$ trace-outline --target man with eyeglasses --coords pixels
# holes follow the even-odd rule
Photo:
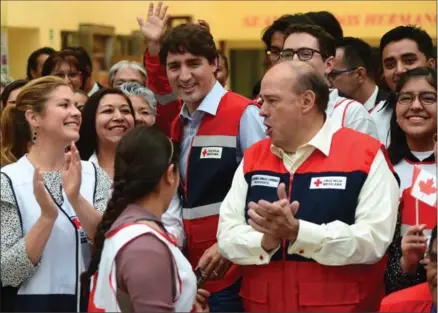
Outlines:
[[[431,312],[436,313],[437,303],[437,226],[435,226],[432,232],[426,257],[423,261],[426,270],[427,282],[405,289],[395,292],[383,299],[380,310],[380,312]]]
[[[285,61],[297,59],[301,61],[306,62],[315,68],[319,73],[325,77],[332,71],[334,64],[334,57],[336,53],[335,44],[333,37],[320,27],[315,25],[308,25],[292,24],[285,31],[285,40],[283,49],[280,54],[280,58]],[[335,125],[354,129],[378,139],[377,128],[373,120],[363,105],[356,101],[339,96],[339,91],[336,89],[331,89],[326,113],[333,121]]]
[[[270,26],[265,29],[261,38],[266,47],[265,51],[266,57],[269,67],[275,64],[280,61],[280,53],[283,47],[284,41],[284,33],[288,26],[292,24],[314,24],[314,22],[305,14],[298,13],[293,15],[288,14],[282,16],[273,22]],[[252,97],[254,99],[258,97],[260,90],[261,78],[253,87]]]
[[[371,46],[361,39],[352,37],[345,37],[337,41],[336,46],[336,56],[333,70],[327,76],[332,86],[338,89],[340,93],[346,97],[357,101],[363,104],[366,110],[370,112],[382,101],[386,101],[389,95],[386,91],[378,87],[374,79],[374,66]]]
[[[431,37],[421,28],[414,26],[398,26],[382,36],[380,43],[380,54],[382,58],[383,75],[386,83],[392,93],[387,101],[383,103],[379,103],[371,113],[372,117],[376,121],[380,139],[384,141],[385,145],[388,147],[390,143],[390,136],[389,132],[390,126],[390,120],[393,113],[393,103],[395,100],[395,95],[396,85],[402,74],[409,70],[420,67],[435,67],[436,62],[433,56],[433,45]]]

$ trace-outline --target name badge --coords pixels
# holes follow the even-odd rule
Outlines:
[[[337,176],[331,176],[329,177],[315,177],[311,179],[310,185],[310,189],[340,189],[344,190],[346,189],[346,185],[347,177]]]
[[[222,152],[223,148],[221,147],[205,147],[201,149],[200,159],[221,159],[222,155]]]
[[[268,187],[277,188],[280,182],[280,178],[278,177],[266,175],[253,175],[251,179],[251,187],[254,186],[261,186]]]

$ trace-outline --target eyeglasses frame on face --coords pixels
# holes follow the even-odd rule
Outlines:
[[[296,50],[292,49],[283,49],[279,54],[281,59],[293,59],[295,55],[297,55],[299,60],[302,61],[308,61],[312,59],[315,53],[317,53],[321,55],[321,57],[324,57],[324,55],[318,50],[310,48],[304,47],[303,47]],[[302,51],[310,51],[311,53],[309,58],[306,58],[304,59],[300,57],[300,52]],[[284,52],[292,52],[292,56],[287,58],[284,56]]]
[[[358,69],[360,67],[354,67],[352,68],[347,68],[342,70],[338,70],[334,69],[328,74],[327,75],[327,79],[330,81],[332,81],[336,79],[340,75],[345,73],[349,73],[354,71]]]
[[[135,80],[130,80],[128,81],[114,81],[113,86],[113,87],[117,88],[119,87],[125,83],[136,83],[142,86],[144,86],[144,83],[141,83]]]
[[[435,104],[436,104],[437,98],[437,94],[436,92],[428,91],[424,91],[422,92],[417,92],[419,93],[411,92],[400,92],[396,94],[397,98],[397,104],[399,104],[403,106],[408,106],[410,107],[412,105],[416,98],[418,98],[422,106],[429,106]],[[430,94],[434,95],[435,99],[433,103],[424,103],[421,96],[425,94]],[[400,95],[406,95],[404,94],[413,96],[409,103],[406,103],[400,102]]]
[[[267,54],[268,59],[274,62],[278,61],[280,58],[280,56],[281,50],[275,50],[273,51],[269,49],[266,49],[265,52],[266,56]],[[271,57],[275,55],[277,55],[276,59]]]
[[[63,79],[67,76],[68,79],[75,79],[83,73],[80,71],[73,71],[71,72],[67,72],[69,73],[64,72],[60,72],[54,73],[51,75],[59,77]]]
[[[313,58],[315,52],[316,53],[320,54],[323,58],[323,54],[318,50],[310,48],[303,47],[296,50],[292,49],[285,49],[278,52],[274,50],[274,54],[272,50],[267,49],[265,52],[268,57],[270,60],[275,62],[281,59],[284,59],[283,52],[285,51],[290,52],[294,52],[291,58],[292,60],[296,53],[297,54],[300,61],[307,61]],[[312,52],[310,58],[304,59],[300,58],[299,52],[304,50],[308,50]],[[278,57],[273,58],[274,55],[278,55]]]

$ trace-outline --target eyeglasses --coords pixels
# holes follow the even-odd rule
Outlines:
[[[297,50],[289,49],[285,49],[280,52],[280,58],[283,59],[288,60],[292,60],[297,53],[299,60],[303,61],[307,61],[313,58],[315,52],[322,56],[321,52],[317,50],[309,48],[301,48]]]
[[[437,93],[433,92],[421,92],[417,93],[411,92],[401,92],[397,94],[397,103],[401,105],[409,106],[412,105],[413,101],[418,97],[418,98],[420,102],[423,106],[427,106],[436,104],[437,98]]]
[[[355,71],[358,68],[356,67],[354,68],[349,68],[342,70],[338,70],[334,69],[328,74],[327,75],[328,80],[331,81],[335,80],[338,76],[344,73],[347,73]]]
[[[125,83],[136,83],[142,85],[143,85],[143,83],[135,80],[124,81],[120,80],[121,81],[116,81],[113,83],[113,87],[115,88],[119,88],[120,87]]]
[[[271,62],[275,62],[279,60],[280,59],[280,55],[281,51],[279,50],[266,50],[265,52],[268,58]]]
[[[57,76],[61,78],[65,78],[66,77],[70,79],[76,79],[81,73],[80,71],[77,71],[73,72],[57,72],[52,74],[52,75]]]

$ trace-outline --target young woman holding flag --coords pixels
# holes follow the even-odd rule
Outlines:
[[[388,265],[386,279],[386,287],[388,293],[415,285],[426,280],[425,271],[421,263],[427,246],[427,236],[437,222],[436,213],[436,202],[429,200],[434,196],[430,195],[429,199],[419,196],[414,183],[420,175],[425,176],[436,175],[436,162],[434,152],[434,137],[437,131],[437,85],[436,70],[431,68],[416,68],[405,73],[400,79],[397,85],[397,95],[394,113],[391,120],[391,143],[388,149],[389,157],[400,179],[400,206],[398,223],[393,242],[388,251],[390,260]],[[428,186],[427,180],[423,184],[423,188]],[[429,188],[436,188],[436,184],[432,184]]]

